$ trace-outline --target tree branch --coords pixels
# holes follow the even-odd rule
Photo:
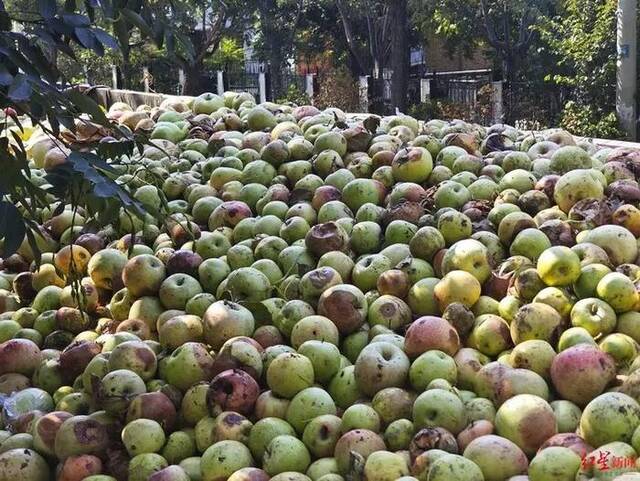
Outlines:
[[[392,39],[388,32],[393,22],[393,12],[391,8],[387,5],[385,5],[383,19],[383,26],[381,36],[381,42],[385,47],[383,51],[384,59],[386,61],[392,48]]]
[[[358,51],[354,37],[351,25],[347,17],[342,0],[336,0],[336,5],[340,16],[348,47],[361,72],[366,72]]]
[[[514,51],[518,52],[526,50],[529,46],[533,38],[534,31],[529,28],[533,22],[534,18],[529,16],[534,13],[532,8],[527,7],[524,12],[522,16],[519,28],[519,37],[518,41],[514,47]]]
[[[489,44],[495,49],[499,51],[504,51],[506,47],[504,43],[497,38],[495,30],[495,26],[490,16],[488,7],[487,0],[480,0],[481,12],[485,25],[485,28]]]
[[[502,17],[503,22],[504,40],[505,46],[506,52],[507,50],[508,55],[512,55],[512,44],[511,37],[510,18],[510,14],[508,4],[506,1],[504,4],[503,19]]]
[[[210,47],[217,45],[220,43],[224,30],[224,26],[227,19],[227,7],[224,2],[220,2],[220,7],[210,28],[204,30],[205,38],[202,47],[196,56],[194,62],[196,65],[203,61],[206,55],[208,55]]]
[[[297,8],[294,20],[290,26],[290,36],[288,44],[292,44],[295,36],[297,27],[302,13],[304,4],[304,0],[298,0],[297,4]]]
[[[377,38],[374,31],[373,24],[374,22],[371,17],[369,13],[366,16],[368,37],[369,41],[369,48],[372,59],[376,60],[377,56]]]

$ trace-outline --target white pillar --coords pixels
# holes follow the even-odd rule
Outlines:
[[[368,76],[359,76],[359,92],[360,108],[362,112],[368,112]]]
[[[305,79],[305,91],[310,100],[312,101],[314,96],[313,75],[314,74],[306,74]]]
[[[616,110],[621,125],[629,140],[636,140],[636,98],[635,100],[637,77],[636,79],[637,65],[637,0],[619,0],[617,15],[617,49],[618,53],[617,68],[617,81]]]
[[[179,69],[178,76],[180,89],[180,93],[182,93],[184,90],[184,86],[186,81],[186,77],[183,69]]]
[[[148,66],[144,66],[143,69],[143,78],[144,90],[145,94],[150,92],[150,74]]]
[[[117,67],[116,65],[112,65],[111,68],[112,77],[112,81],[113,89],[118,89],[118,78]]]
[[[420,99],[421,103],[423,103],[427,102],[430,97],[430,80],[425,78],[421,78],[423,79],[420,79]]]
[[[223,71],[218,69],[217,74],[217,91],[218,95],[223,95],[224,91],[224,84]]]
[[[496,82],[492,82],[492,97],[493,123],[503,123],[503,81],[498,81]]]
[[[260,103],[262,103],[266,102],[266,80],[265,73],[260,71],[258,79],[259,87],[259,97]]]
[[[85,79],[85,81],[87,85],[91,85],[90,79],[89,76],[88,67],[85,63],[84,65],[83,63],[82,68]]]

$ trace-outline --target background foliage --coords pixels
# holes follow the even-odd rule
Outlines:
[[[101,29],[112,34],[118,48],[99,55],[92,50],[70,45],[78,61],[44,48],[44,54],[56,60],[59,71],[70,81],[111,84],[111,65],[117,65],[121,85],[126,88],[143,89],[142,67],[151,63],[155,81],[154,90],[174,93],[179,88],[177,70],[182,69],[187,77],[181,93],[192,94],[214,89],[215,69],[241,70],[245,64],[245,45],[252,45],[253,58],[271,65],[270,97],[302,100],[297,87],[289,88],[292,64],[303,71],[317,72],[328,85],[317,84],[321,91],[317,102],[326,104],[329,99],[354,103],[357,78],[390,68],[395,72],[391,84],[394,105],[407,107],[408,47],[424,47],[428,64],[434,39],[439,39],[449,54],[484,55],[492,62],[495,79],[505,79],[505,107],[507,120],[530,119],[547,126],[560,124],[584,135],[595,132],[620,135],[613,113],[615,109],[616,0],[384,0],[156,0],[152,1],[112,0],[106,3],[127,13],[112,19],[98,8],[93,20]],[[6,0],[7,8],[23,19],[36,9],[37,0]],[[371,105],[381,96],[382,82],[372,82]],[[399,21],[395,12],[407,11],[407,22]]]

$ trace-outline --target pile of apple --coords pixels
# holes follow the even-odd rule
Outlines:
[[[148,134],[154,141],[141,152],[111,160],[119,182],[149,212],[143,220],[121,211],[118,222],[98,229],[83,210],[49,208],[40,212],[42,262],[38,265],[26,239],[17,253],[2,260],[0,276],[0,481],[394,481],[535,481],[640,480],[640,268],[638,264],[640,228],[640,151],[599,148],[558,130],[527,134],[504,124],[487,128],[459,121],[422,121],[403,115],[382,118],[344,114],[341,110],[256,103],[248,93],[167,100],[158,108],[113,105],[107,114],[124,129]],[[89,139],[112,142],[109,132],[83,121],[55,142],[32,130],[28,139],[33,182],[46,187],[46,172],[66,161],[68,149]]]

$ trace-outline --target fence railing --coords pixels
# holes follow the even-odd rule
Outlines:
[[[513,123],[520,120],[532,121],[546,126],[554,124],[566,100],[563,91],[526,82],[507,83],[493,80],[493,72],[487,69],[473,70],[431,72],[408,78],[406,94],[408,106],[433,101],[447,103],[466,120],[487,124],[501,122]],[[295,93],[304,93],[311,102],[320,89],[324,77],[311,68],[300,71],[293,67],[287,67],[278,75],[278,82],[272,81],[268,64],[258,61],[246,61],[241,65],[225,66],[219,70],[207,70],[202,73],[201,86],[208,91],[222,93],[228,90],[250,92],[259,102],[279,100],[288,96],[290,87],[295,87]],[[364,76],[354,80],[360,95],[359,111],[392,114],[396,112],[391,97],[392,72],[386,69],[381,77]],[[181,94],[185,78],[181,71],[169,68],[165,62],[153,61],[140,72],[135,72],[135,85],[141,84],[137,90],[173,95]],[[110,84],[118,89],[118,76],[114,67],[111,83],[101,79],[89,83]]]
[[[300,71],[295,66],[286,66],[275,80],[267,63],[250,59],[239,65],[227,65],[218,70],[206,70],[201,73],[200,85],[207,91],[222,93],[226,90],[250,92],[259,101],[275,101],[287,97],[291,87],[297,93],[304,93],[312,102],[315,93],[319,91],[322,76],[317,74],[317,68],[305,68]],[[468,111],[467,116],[477,121],[491,120],[500,116],[501,108],[493,109],[488,113],[486,107],[477,111],[480,90],[486,85],[491,84],[491,70],[467,70],[465,71],[431,72],[419,77],[409,77],[406,94],[409,106],[431,99],[439,99],[458,104]],[[386,68],[380,77],[366,76],[356,80],[360,94],[360,110],[390,115],[396,111],[391,98],[392,71]],[[159,60],[150,62],[148,66],[142,68],[142,73],[137,71],[135,85],[140,84],[141,91],[169,94],[182,94],[185,77],[181,70],[167,68],[166,62]],[[115,66],[111,83],[114,89],[119,88]]]
[[[222,73],[223,84],[224,90],[231,91],[249,92],[257,98],[260,96],[260,71],[249,71],[238,69],[229,69]]]
[[[518,82],[504,83],[504,104],[505,116],[509,123],[513,123],[523,120],[530,122],[536,122],[546,126],[555,125],[564,105],[567,100],[567,93],[565,89],[556,86],[545,84],[543,86],[529,82]]]
[[[317,80],[313,79],[318,75],[310,69],[305,69],[305,73],[299,73],[293,68],[286,68],[279,76],[280,82],[271,82],[269,67],[265,63],[256,61],[246,61],[240,66],[227,66],[220,70],[206,70],[200,73],[200,84],[205,90],[221,94],[226,90],[249,92],[262,102],[269,100],[273,101],[287,96],[290,86],[295,86],[298,92],[305,93],[311,100],[317,88]],[[135,82],[129,82],[134,86],[139,85],[139,90],[148,93],[155,93],[173,95],[178,95],[182,94],[185,78],[182,70],[171,69],[161,62],[151,62],[150,65],[142,67],[139,77]],[[110,83],[114,89],[119,89],[119,73],[114,65],[110,81],[101,81],[96,83],[103,84]]]
[[[465,119],[483,123],[500,121],[503,117],[502,98],[502,83],[492,81],[492,70],[477,70],[456,71],[444,72],[431,72],[419,77],[415,76],[409,78],[406,92],[408,105],[416,105],[434,100],[455,104],[456,110]],[[359,81],[360,89],[368,91],[368,97],[362,97],[361,110],[385,114],[391,114],[395,112],[395,107],[391,103],[391,74],[382,78],[360,77]]]

